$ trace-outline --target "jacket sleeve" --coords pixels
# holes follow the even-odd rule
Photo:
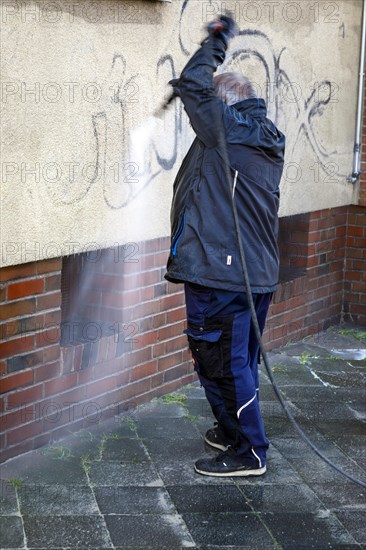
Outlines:
[[[173,85],[175,94],[179,95],[182,100],[192,126],[198,138],[208,147],[213,147],[217,145],[218,137],[218,125],[222,125],[222,119],[225,105],[223,101],[216,96],[214,92],[213,76],[218,66],[222,64],[225,58],[226,44],[223,39],[210,35],[202,43],[200,48],[192,57],[184,68],[179,79],[174,81]]]

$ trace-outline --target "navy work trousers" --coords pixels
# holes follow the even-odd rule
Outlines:
[[[251,321],[249,305],[245,294],[207,288],[189,283],[185,283],[185,291],[188,327],[186,331],[195,368],[217,421],[219,429],[227,441],[239,456],[243,458],[243,463],[257,467],[263,467],[266,462],[266,454],[269,444],[265,434],[259,403],[258,360],[259,348]],[[272,293],[253,295],[256,312],[261,331],[263,331]]]

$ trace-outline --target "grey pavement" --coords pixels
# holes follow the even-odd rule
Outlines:
[[[366,549],[365,489],[347,479],[323,462],[299,436],[281,409],[264,369],[261,364],[261,402],[266,431],[271,443],[266,475],[256,478],[217,478],[198,475],[193,470],[194,460],[204,456],[215,456],[215,452],[203,444],[203,435],[214,421],[201,387],[197,384],[191,385],[79,432],[53,444],[8,461],[1,466],[2,492],[0,545],[2,549],[129,549],[174,550],[182,548],[260,550],[330,550]],[[278,385],[290,409],[308,436],[327,457],[356,478],[366,482],[365,459],[365,408],[366,330],[359,327],[333,327],[324,332],[269,353],[271,365]]]

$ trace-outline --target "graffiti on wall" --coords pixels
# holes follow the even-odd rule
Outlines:
[[[158,106],[149,90],[167,89],[169,80],[176,77],[178,72],[174,55],[166,52],[156,60],[155,82],[145,74],[134,73],[128,65],[124,54],[116,51],[111,62],[109,78],[113,88],[104,108],[90,115],[95,147],[94,174],[76,190],[65,191],[61,203],[74,204],[86,197],[93,185],[102,183],[104,201],[109,209],[121,209],[129,205],[162,173],[172,171],[180,158],[179,149],[189,133],[189,126],[180,101],[174,101],[161,119],[146,116],[147,111],[152,115]],[[267,100],[268,116],[292,139],[288,141],[287,158],[291,158],[301,141],[305,139],[312,149],[316,161],[326,172],[344,178],[345,174],[340,174],[337,163],[331,161],[343,152],[327,149],[316,130],[329,107],[337,100],[338,86],[326,79],[315,83],[305,91],[296,82],[296,78],[286,66],[286,47],[276,52],[268,36],[259,30],[243,29],[232,41],[230,51],[222,70],[238,71],[248,75],[257,87],[258,95]],[[178,33],[172,33],[171,50],[188,59],[197,47],[193,35],[194,30],[190,24],[196,8],[190,0],[183,0],[178,25]],[[143,102],[137,97],[144,90]]]

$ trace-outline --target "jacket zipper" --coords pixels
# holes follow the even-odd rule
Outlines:
[[[234,198],[236,188],[238,172],[236,169],[235,172],[233,186],[233,190],[232,197]]]
[[[172,244],[172,255],[174,256],[176,255],[177,247],[178,243],[183,232],[185,221],[185,213],[184,213],[177,232],[174,237]]]
[[[201,185],[202,169],[203,162],[204,156],[204,151],[202,151],[202,156],[200,165],[199,174],[199,179],[198,184],[197,191],[200,192]]]

